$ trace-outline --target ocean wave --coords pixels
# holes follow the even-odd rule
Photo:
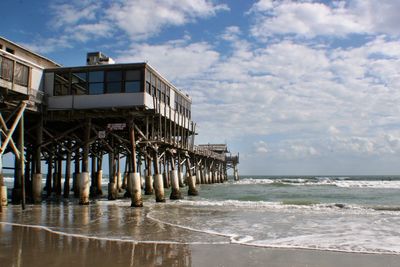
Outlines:
[[[317,177],[308,179],[302,178],[294,178],[272,179],[262,179],[246,178],[242,180],[234,182],[232,184],[239,185],[260,185],[283,186],[334,186],[344,188],[365,188],[388,189],[400,189],[400,181],[398,180],[348,180],[347,177]]]
[[[400,247],[398,243],[400,237],[392,232],[388,233],[387,228],[396,229],[392,224],[389,228],[390,222],[381,223],[379,214],[373,216],[375,223],[368,228],[372,217],[368,215],[360,216],[338,216],[331,214],[327,217],[323,215],[312,216],[308,213],[302,215],[303,220],[298,221],[298,215],[290,215],[284,212],[279,215],[269,214],[267,219],[260,213],[246,212],[250,217],[245,216],[238,219],[237,213],[223,213],[226,220],[222,223],[222,217],[215,217],[206,213],[189,213],[192,217],[197,215],[196,219],[186,220],[171,215],[167,212],[160,214],[158,210],[147,214],[147,218],[170,226],[207,234],[228,237],[231,243],[249,246],[272,248],[304,249],[326,251],[333,251],[353,253],[386,254],[400,254]],[[265,223],[257,223],[260,219]],[[284,225],[290,225],[289,229]],[[254,222],[249,219],[253,217]]]
[[[220,207],[226,209],[239,210],[239,209],[267,211],[295,211],[293,212],[302,211],[306,213],[313,212],[321,213],[319,212],[337,212],[351,214],[385,214],[398,216],[400,213],[400,206],[365,206],[353,204],[333,203],[320,203],[312,201],[300,200],[285,200],[281,202],[255,201],[225,200],[213,200],[199,199],[195,201],[189,200],[180,200],[172,202],[167,202],[166,205],[190,207],[213,207],[217,208]]]

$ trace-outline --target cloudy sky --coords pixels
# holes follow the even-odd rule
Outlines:
[[[178,87],[188,92],[193,98],[193,115],[199,130],[198,143],[228,143],[232,152],[240,152],[240,173],[245,174],[339,174],[400,174],[400,29],[400,0],[295,1],[287,0],[278,1],[192,0],[56,0],[50,1],[2,0],[2,9],[0,35],[21,44],[66,66],[85,65],[86,52],[99,50],[115,59],[117,63],[147,61]]]

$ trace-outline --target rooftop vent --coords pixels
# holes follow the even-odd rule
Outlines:
[[[87,53],[87,65],[100,65],[109,64],[113,64],[115,63],[113,59],[107,56],[100,52],[89,52],[91,53]]]

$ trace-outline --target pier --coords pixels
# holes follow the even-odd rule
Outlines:
[[[234,179],[239,179],[237,168],[239,157],[230,155],[226,144],[195,145],[196,123],[192,121],[191,107],[192,99],[173,85],[148,63],[114,64],[112,59],[99,52],[87,53],[87,66],[64,67],[42,56],[32,52],[0,36],[0,113],[1,137],[0,166],[1,206],[8,205],[7,192],[3,179],[3,169],[8,168],[14,169],[14,185],[12,192],[11,203],[25,206],[25,202],[40,203],[43,198],[69,198],[71,193],[78,198],[81,205],[88,205],[90,198],[102,196],[103,167],[108,159],[108,200],[114,200],[121,196],[130,197],[132,207],[143,207],[142,194],[154,195],[156,202],[164,202],[167,197],[173,200],[182,198],[181,190],[187,190],[188,195],[195,196],[199,193],[196,185],[226,182],[228,178],[227,171],[232,168]],[[2,155],[13,152],[15,160],[14,167],[3,167]],[[164,196],[167,188],[171,192],[169,196]],[[44,172],[46,177],[43,185]]]

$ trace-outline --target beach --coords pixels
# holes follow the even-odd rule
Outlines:
[[[0,223],[0,261],[2,267],[15,266],[100,266],[276,266],[311,267],[324,266],[328,267],[339,266],[362,266],[366,267],[379,266],[398,266],[400,256],[394,255],[385,255],[354,253],[347,253],[299,249],[283,249],[263,248],[227,243],[221,240],[221,244],[189,244],[170,242],[141,242],[100,239],[95,237],[75,236],[52,231],[47,228],[15,225]],[[163,239],[173,239],[172,234],[165,226],[159,225],[159,229],[154,229],[154,225],[152,225],[154,232],[162,232]],[[191,235],[182,231],[179,235]]]
[[[90,205],[79,205],[76,198],[45,200],[39,205],[28,204],[24,212],[19,205],[8,205],[0,215],[0,266],[367,266],[397,266],[400,261],[400,235],[398,227],[400,220],[398,201],[400,193],[400,177],[245,177],[239,181],[230,181],[223,184],[199,186],[200,197],[189,197],[183,187],[184,199],[177,201],[168,200],[164,203],[156,203],[153,196],[144,196],[144,208],[130,208],[130,198],[121,198],[111,202],[104,197],[91,200]]]

